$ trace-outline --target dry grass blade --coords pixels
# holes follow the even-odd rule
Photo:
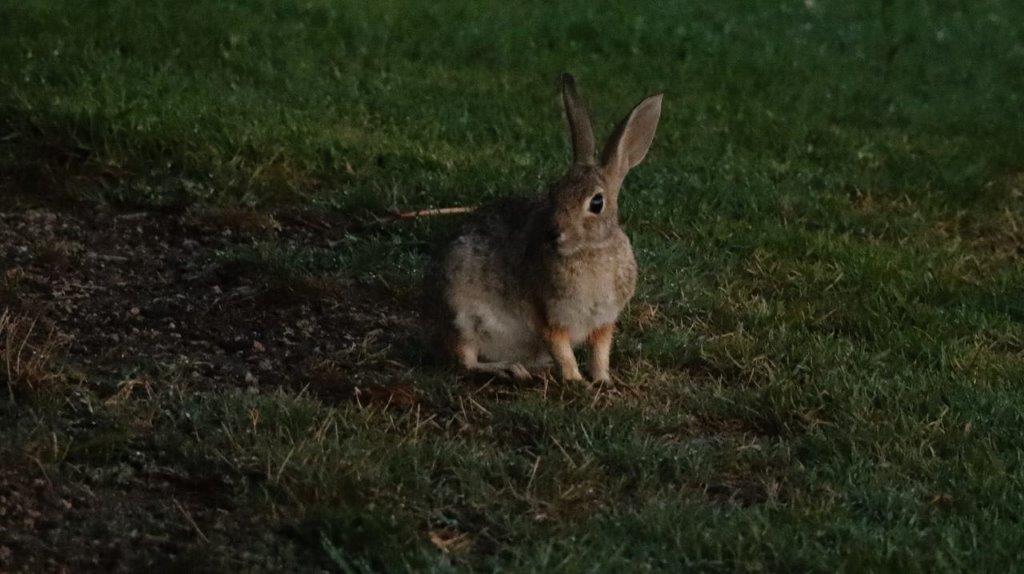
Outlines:
[[[404,220],[443,215],[450,215],[472,213],[478,208],[474,207],[446,207],[444,208],[425,209],[413,211],[396,213],[396,218]]]
[[[13,400],[16,390],[34,390],[43,384],[59,380],[62,375],[54,363],[64,344],[64,338],[51,329],[41,334],[36,320],[12,315],[9,311],[4,311],[0,316],[0,372],[5,379],[9,394]]]

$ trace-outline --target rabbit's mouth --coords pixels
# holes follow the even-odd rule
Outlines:
[[[570,226],[556,225],[551,228],[551,241],[555,248],[560,253],[565,250],[573,250],[585,242],[583,234],[580,229],[575,229]]]
[[[556,241],[555,245],[555,249],[559,256],[564,257],[572,256],[573,255],[581,250],[582,246],[579,242],[571,241],[565,239]]]
[[[588,252],[597,251],[608,248],[614,241],[614,236],[607,236],[596,239],[586,239],[578,237],[573,237],[568,234],[562,233],[555,238],[553,245],[557,254],[561,257],[571,257],[582,252]]]
[[[547,229],[547,238],[549,243],[559,255],[565,255],[567,251],[575,251],[576,245],[580,242],[576,234],[555,223],[551,223]]]
[[[549,236],[551,243],[558,255],[563,256],[571,255],[579,250],[584,242],[581,239],[578,234],[557,227],[553,227],[550,231]]]

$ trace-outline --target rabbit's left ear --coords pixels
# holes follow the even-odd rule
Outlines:
[[[627,173],[644,159],[653,141],[661,112],[662,94],[656,94],[641,101],[618,126],[609,139],[602,153],[601,161],[606,177],[614,183],[616,187],[621,184]]]
[[[568,73],[562,73],[562,94],[573,150],[573,165],[593,165],[596,147],[591,121],[585,105],[576,90],[574,77]]]

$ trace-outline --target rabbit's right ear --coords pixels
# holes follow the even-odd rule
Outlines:
[[[645,99],[637,105],[623,121],[619,124],[607,143],[602,153],[601,162],[606,175],[616,188],[621,184],[627,173],[644,159],[653,141],[661,113],[662,94],[656,94]]]
[[[594,165],[596,145],[589,115],[583,102],[576,90],[574,77],[568,73],[562,73],[562,94],[573,150],[573,163],[577,165]]]

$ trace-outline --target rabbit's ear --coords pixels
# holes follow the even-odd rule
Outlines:
[[[562,94],[573,150],[573,163],[579,165],[593,165],[596,147],[591,122],[586,107],[576,90],[574,77],[568,73],[562,73]]]
[[[627,173],[644,159],[653,141],[661,113],[662,93],[643,99],[617,127],[608,141],[602,153],[601,160],[606,176],[619,186]]]

